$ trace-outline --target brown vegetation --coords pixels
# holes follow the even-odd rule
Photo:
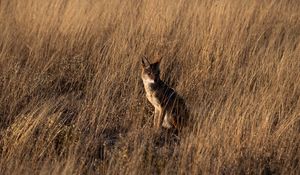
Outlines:
[[[82,1],[60,0],[0,0],[0,174],[170,174],[259,174],[264,173],[299,174],[300,166],[300,99],[300,4],[299,0],[259,0],[245,1],[223,0],[191,1],[175,0],[153,0],[149,1],[133,0],[120,1],[116,0],[90,0]],[[163,57],[162,68],[162,79],[177,90],[184,97],[191,112],[193,121],[188,132],[182,133],[180,141],[169,140],[162,134],[152,134],[153,109],[146,99],[140,75],[140,55]]]

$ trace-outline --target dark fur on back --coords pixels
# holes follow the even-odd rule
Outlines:
[[[185,102],[183,98],[172,88],[171,88],[161,80],[160,79],[154,83],[150,86],[152,90],[156,92],[155,95],[156,97],[159,101],[161,105],[164,110],[164,113],[169,112],[171,112],[174,117],[174,119],[172,123],[176,128],[186,126],[186,122],[188,119],[189,113],[185,104]]]

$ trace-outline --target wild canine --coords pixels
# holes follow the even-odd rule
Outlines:
[[[189,116],[187,108],[183,99],[177,94],[175,90],[171,88],[163,82],[160,78],[160,69],[159,67],[160,61],[151,64],[146,57],[142,57],[142,73],[141,75],[146,93],[146,96],[150,103],[154,106],[155,110],[154,117],[154,127],[158,130],[161,126],[169,129],[173,128],[179,130],[186,126],[187,122]]]

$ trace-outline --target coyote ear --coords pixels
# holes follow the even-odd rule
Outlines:
[[[146,57],[144,55],[142,58],[142,63],[143,67],[147,68],[150,67],[150,63]]]
[[[162,60],[162,56],[161,58],[157,59],[157,61],[153,64],[154,66],[159,68],[161,60]]]
[[[163,57],[160,57],[157,62],[161,63],[160,62],[162,61]]]
[[[160,61],[156,61],[158,62],[153,63],[154,67],[158,69],[159,69],[160,63]]]

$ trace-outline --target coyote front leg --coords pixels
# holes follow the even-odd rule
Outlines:
[[[154,119],[154,127],[157,129],[161,128],[160,127],[161,116],[162,118],[161,114],[161,110],[160,110],[157,108],[155,108]]]

